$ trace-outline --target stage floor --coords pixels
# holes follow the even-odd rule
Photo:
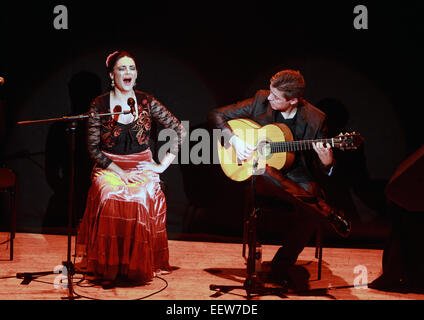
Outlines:
[[[144,299],[149,300],[248,300],[244,289],[237,289],[224,293],[211,290],[209,285],[242,285],[246,275],[246,267],[245,260],[242,256],[242,245],[238,243],[221,243],[169,240],[170,262],[174,269],[172,273],[155,278],[150,284],[142,286],[123,285],[119,287],[107,289],[89,282],[79,274],[75,274],[73,283],[76,295],[80,295],[79,299],[122,300]],[[309,276],[306,287],[300,286],[298,290],[290,290],[282,295],[272,294],[252,297],[259,300],[424,300],[424,294],[387,292],[371,289],[366,285],[379,276],[381,270],[382,250],[365,249],[323,248],[322,280],[317,280],[317,261],[314,257],[315,249],[307,247],[302,253],[297,264],[299,275]],[[62,275],[58,273],[41,276],[27,284],[22,284],[22,280],[16,277],[17,273],[61,270],[61,263],[67,259],[67,236],[24,233],[18,233],[15,240],[13,261],[8,261],[8,244],[4,242],[8,235],[0,232],[0,300],[59,300],[67,296],[66,282],[61,282]],[[263,261],[270,261],[279,246],[263,245]]]

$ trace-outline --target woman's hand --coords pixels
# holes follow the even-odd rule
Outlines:
[[[143,176],[141,176],[139,172],[135,171],[126,171],[122,170],[119,174],[118,172],[117,174],[120,178],[126,185],[137,182],[142,183],[146,180],[145,179]]]
[[[119,176],[122,181],[126,184],[128,184],[136,182],[144,182],[144,178],[142,176],[141,177],[137,171],[128,171],[121,168],[114,163],[112,162],[108,167],[107,169],[111,170],[116,173],[115,174]]]
[[[120,175],[121,180],[126,184],[137,183],[135,182],[143,183],[145,180],[146,179],[142,176],[140,176],[140,173],[136,171],[125,171],[124,174]]]
[[[151,171],[160,174],[164,172],[170,165],[173,161],[175,159],[176,155],[167,152],[162,160],[159,164],[152,160],[149,162],[141,162],[135,167],[139,170],[147,171]]]
[[[167,168],[168,166],[164,164],[161,163],[159,164],[154,161],[150,161],[152,162],[141,162],[135,167],[139,170],[144,171],[151,171],[160,174],[164,172]]]

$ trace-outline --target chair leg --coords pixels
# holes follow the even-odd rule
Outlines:
[[[10,194],[11,200],[11,209],[10,228],[10,258],[11,262],[13,260],[13,256],[14,242],[16,230],[16,212],[17,194],[16,185],[15,187]]]
[[[319,249],[318,266],[318,274],[317,276],[318,280],[321,280],[322,270],[322,245]]]
[[[321,229],[322,228],[318,227],[316,235],[316,239],[315,258],[319,259],[318,260],[317,280],[321,280],[322,268],[322,238]]]
[[[10,239],[10,255],[9,260],[12,261],[13,261],[13,239]]]
[[[243,239],[242,256],[243,258],[247,258],[246,253],[247,239],[247,235],[248,225],[249,221],[247,220],[244,221],[243,232]]]
[[[248,232],[249,224],[248,226],[249,220],[249,216],[251,208],[251,199],[247,190],[245,192],[245,196],[243,206],[243,238],[242,257],[246,259],[247,261],[247,256],[248,256],[246,251],[248,238]]]

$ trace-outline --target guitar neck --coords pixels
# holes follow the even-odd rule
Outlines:
[[[329,143],[333,148],[334,146],[334,139],[318,139],[316,140],[306,140],[294,141],[276,142],[272,142],[270,143],[271,149],[271,153],[288,152],[293,152],[298,151],[309,150],[313,149],[312,143],[323,142],[324,144]]]

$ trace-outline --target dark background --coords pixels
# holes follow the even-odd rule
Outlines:
[[[270,75],[287,68],[301,70],[307,84],[306,99],[328,113],[331,135],[347,131],[358,131],[367,140],[358,151],[336,152],[340,175],[327,187],[330,201],[344,210],[353,221],[353,234],[349,240],[340,240],[328,230],[327,239],[334,239],[333,244],[361,246],[380,246],[387,236],[391,221],[384,189],[397,166],[422,145],[423,137],[420,118],[423,62],[423,22],[421,18],[424,7],[417,0],[395,4],[348,1],[342,3],[322,2],[291,4],[279,1],[222,2],[200,1],[195,4],[177,1],[95,2],[56,1],[27,3],[3,1],[1,5],[1,41],[0,74],[6,81],[0,92],[3,107],[0,158],[2,165],[14,169],[19,179],[18,231],[53,233],[64,232],[67,221],[67,181],[69,166],[66,123],[17,126],[16,121],[50,118],[86,112],[90,100],[107,89],[109,82],[104,65],[107,55],[116,50],[125,49],[136,55],[139,71],[137,89],[153,94],[181,120],[190,122],[190,132],[196,128],[206,128],[206,114],[212,108],[229,104],[250,97],[259,89],[268,88]],[[167,186],[168,212],[168,230],[171,239],[197,239],[238,241],[242,231],[242,186],[224,177],[218,165],[197,165],[172,165],[162,176]],[[85,150],[84,124],[81,120],[77,131],[75,220],[80,218],[83,212],[91,165]],[[270,241],[278,238],[279,216],[269,215],[261,218],[261,235]],[[359,4],[367,5],[369,30],[357,30],[353,27],[354,7]],[[55,6],[62,4],[68,8],[69,30],[56,30],[53,25]],[[7,203],[2,197],[0,224],[7,224]]]

